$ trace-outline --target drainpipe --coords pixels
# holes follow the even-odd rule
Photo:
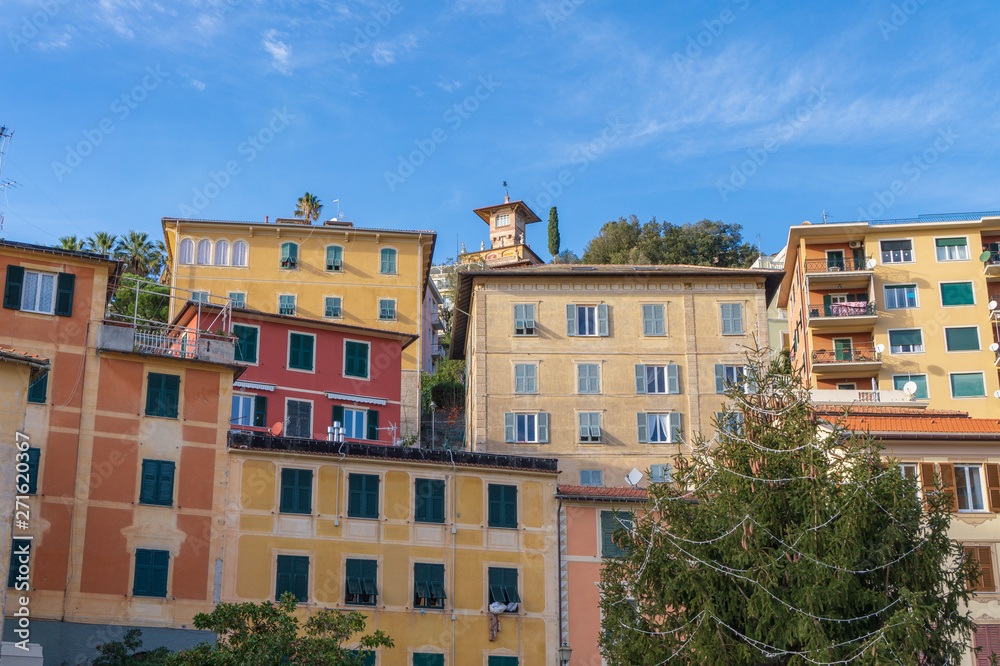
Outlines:
[[[452,532],[452,556],[451,579],[452,599],[453,609],[451,615],[451,627],[452,631],[451,648],[451,664],[455,664],[455,648],[456,620],[455,605],[456,557],[456,536],[457,530],[456,526],[457,510],[457,469],[451,449],[449,447],[448,451],[453,469],[452,480],[452,504],[453,512],[451,532]]]
[[[557,593],[558,621],[558,644],[557,649],[563,645],[567,644],[564,634],[562,600],[563,590],[564,584],[562,572],[561,534],[562,516],[562,499],[559,498],[557,508],[557,576],[558,584]]]

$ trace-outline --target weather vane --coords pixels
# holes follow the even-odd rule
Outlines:
[[[506,180],[504,180],[502,184],[505,189],[505,197],[509,197],[509,188],[508,184]]]

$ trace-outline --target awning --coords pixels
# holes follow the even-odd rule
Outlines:
[[[326,397],[330,399],[377,405],[387,405],[387,399],[339,393],[330,392],[326,392]]]
[[[274,384],[269,384],[246,381],[234,381],[234,388],[253,389],[273,392],[276,387]]]

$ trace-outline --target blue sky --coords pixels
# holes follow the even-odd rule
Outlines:
[[[998,209],[998,58],[992,29],[1000,18],[996,4],[931,0],[801,3],[738,0],[658,2],[472,0],[375,2],[219,0],[4,0],[0,23],[0,123],[15,131],[0,176],[18,183],[0,196],[4,238],[52,245],[63,235],[141,229],[161,239],[161,216],[246,220],[291,216],[297,198],[308,190],[322,199],[325,218],[340,210],[360,226],[437,230],[437,261],[453,256],[460,241],[477,248],[487,228],[470,210],[503,201],[503,180],[545,220],[550,206],[558,206],[564,247],[579,252],[605,221],[628,215],[680,223],[709,218],[744,225],[744,236],[772,252],[782,247],[789,225],[808,219],[850,220]],[[529,243],[546,258],[544,222],[529,228]]]

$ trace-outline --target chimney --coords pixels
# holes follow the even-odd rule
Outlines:
[[[505,194],[505,203],[509,203],[509,194]]]
[[[269,217],[267,214],[265,217],[265,224],[269,223]]]

